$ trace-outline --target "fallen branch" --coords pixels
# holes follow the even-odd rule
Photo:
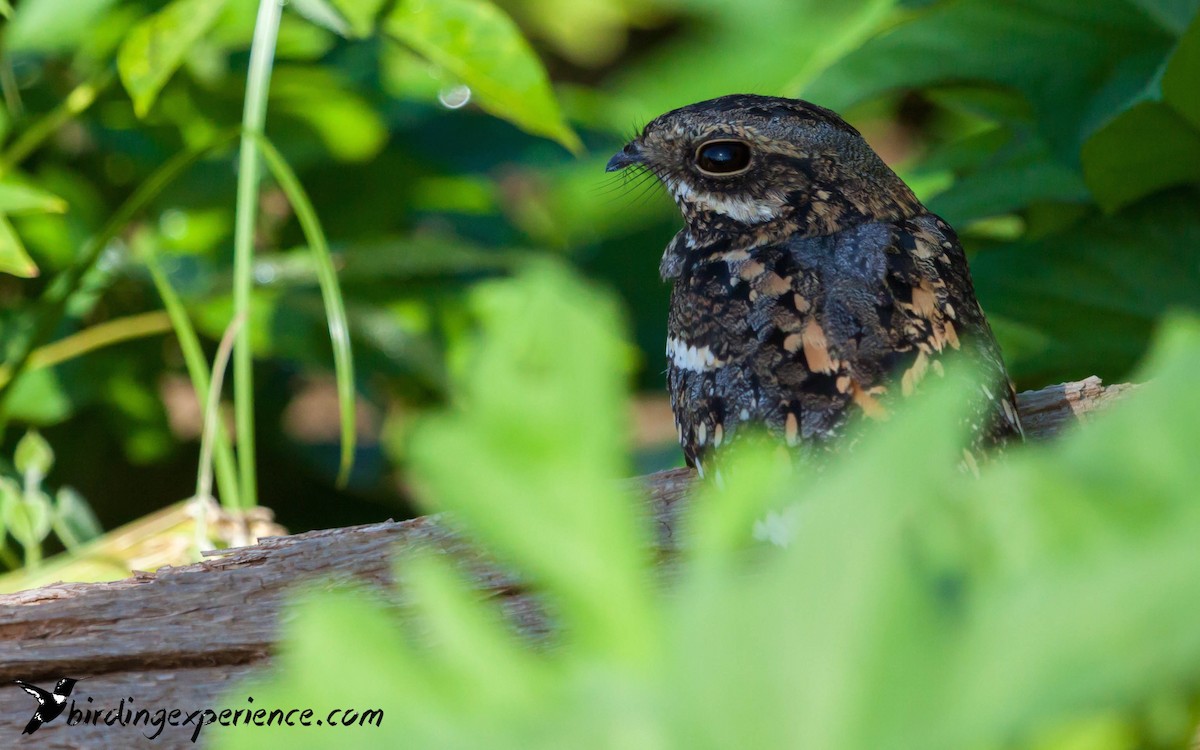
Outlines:
[[[212,706],[235,681],[268,663],[278,631],[278,610],[298,583],[318,581],[323,587],[357,581],[382,589],[395,600],[403,601],[403,588],[394,585],[392,560],[396,551],[423,543],[445,551],[462,566],[478,587],[500,601],[512,619],[524,630],[538,630],[540,622],[536,606],[511,576],[485,563],[464,541],[429,516],[399,523],[391,522],[264,539],[254,546],[225,551],[201,563],[144,574],[105,584],[58,584],[0,597],[0,681],[23,679],[48,688],[60,677],[87,677],[81,688],[99,706],[115,706],[126,696],[157,706],[195,709]],[[1131,389],[1130,385],[1105,386],[1095,377],[1021,394],[1018,407],[1031,440],[1052,436]],[[125,747],[141,729],[84,725],[68,727],[61,718],[37,732],[38,747]],[[677,508],[694,480],[690,470],[676,469],[644,477],[664,541],[670,544]],[[0,737],[15,739],[32,713],[34,701],[14,686],[0,691]],[[189,729],[169,728],[154,743],[156,747],[191,747]]]

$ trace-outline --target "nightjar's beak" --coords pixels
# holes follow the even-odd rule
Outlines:
[[[631,142],[625,146],[622,150],[613,156],[606,165],[605,172],[612,172],[621,170],[632,165],[642,163],[642,155],[639,148],[636,143]]]

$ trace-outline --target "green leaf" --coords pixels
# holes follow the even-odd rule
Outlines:
[[[0,214],[49,213],[64,213],[68,207],[67,201],[47,191],[27,185],[7,181],[0,183]]]
[[[168,6],[141,22],[129,32],[118,53],[117,64],[121,80],[132,99],[138,116],[144,117],[152,107],[159,92],[179,67],[189,50],[213,25],[225,7],[227,0],[174,0]]]
[[[361,37],[369,36],[374,30],[377,16],[388,0],[329,0],[333,5],[349,23],[354,36]]]
[[[1006,214],[1024,209],[1033,203],[1045,201],[1085,203],[1090,196],[1082,178],[1076,170],[1055,161],[1042,144],[1011,146],[996,150],[974,165],[949,188],[930,199],[928,205],[930,209],[961,229],[969,221]]]
[[[419,0],[401,0],[388,16],[385,26],[388,33],[460,80],[470,90],[465,95],[475,98],[481,107],[531,133],[552,138],[576,154],[583,145],[565,120],[554,97],[546,71],[512,20],[493,4],[484,0],[441,0],[434,2]]]
[[[640,649],[645,605],[641,568],[642,556],[632,499],[623,495],[615,482],[623,473],[622,346],[615,334],[618,317],[612,300],[555,265],[542,263],[511,279],[482,284],[471,298],[483,335],[456,381],[466,411],[445,413],[423,425],[411,448],[413,471],[438,507],[453,508],[461,521],[522,571],[571,604],[564,613],[571,633],[582,640],[613,639],[616,630],[633,629],[632,637],[611,645],[624,656]],[[473,456],[472,471],[463,471],[455,456]],[[619,609],[596,608],[604,599],[624,602]],[[528,513],[512,513],[517,504],[537,503]],[[584,591],[577,582],[594,581],[599,588]],[[525,542],[531,535],[543,541],[535,547]]]
[[[54,452],[49,444],[36,429],[31,429],[18,441],[14,455],[14,465],[18,472],[26,476],[33,474],[39,481],[48,474],[54,462]]]
[[[1157,62],[1171,50],[1175,37],[1125,0],[1099,3],[1088,0],[1030,0],[1018,3],[995,3],[990,0],[962,0],[939,4],[876,37],[836,62],[805,91],[807,96],[836,110],[903,89],[969,83],[1010,88],[1023,94],[1033,108],[1041,134],[1062,161],[1074,160],[1084,135],[1083,123],[1090,116],[1096,81],[1105,78],[1120,61],[1137,58]],[[1004,54],[984,54],[982,50],[1002,50]],[[1153,65],[1145,67],[1144,76],[1153,75]]]
[[[687,12],[668,38],[639,52],[629,64],[612,72],[613,90],[621,92],[621,109],[630,113],[614,116],[613,130],[629,129],[631,120],[644,122],[666,110],[721,95],[745,91],[792,96],[801,91],[827,66],[857,47],[888,19],[895,4],[890,0],[844,0],[834,3],[823,0],[759,0],[749,5],[741,0],[705,0],[671,5]]]
[[[1200,98],[1195,94],[1200,88],[1200,13],[1197,13],[1168,62],[1162,78],[1162,91],[1164,101],[1175,109],[1189,121],[1194,128],[1200,130]]]
[[[117,0],[23,0],[17,6],[5,28],[5,47],[7,52],[57,52],[71,50],[85,41],[98,21]]]
[[[273,72],[269,96],[272,113],[285,113],[300,120],[314,131],[336,159],[347,161],[366,161],[377,155],[386,143],[388,131],[379,113],[365,100],[350,88],[347,82],[331,70],[309,66],[279,66]]]
[[[1037,240],[1027,240],[976,254],[971,263],[976,289],[985,310],[1006,324],[1037,331],[1045,343],[1040,349],[1025,347],[1006,348],[1010,370],[1019,382],[1032,386],[1077,379],[1085,374],[1097,374],[1110,381],[1126,379],[1130,368],[1143,351],[1156,320],[1172,308],[1200,309],[1200,217],[1196,213],[1197,192],[1184,190],[1147,199],[1110,216],[1090,215],[1081,223]]]
[[[60,533],[60,537],[70,536],[73,542],[82,543],[98,537],[103,533],[103,529],[90,506],[80,493],[69,487],[63,487],[56,492],[54,504],[55,524],[65,527],[66,534]]]
[[[1160,189],[1184,183],[1200,181],[1200,132],[1194,128],[1173,109],[1159,102],[1143,101],[1126,110],[1095,132],[1084,144],[1082,154],[1084,173],[1088,186],[1102,207],[1112,211]]]
[[[346,38],[350,34],[350,28],[347,23],[333,6],[326,0],[291,0],[288,6],[313,23]]]
[[[29,256],[22,242],[15,229],[4,214],[0,212],[0,272],[7,273],[24,278],[36,277],[39,273],[38,267]]]
[[[41,490],[14,495],[9,492],[3,493],[1,514],[10,534],[26,549],[39,546],[48,535],[51,529],[52,512],[49,498]]]

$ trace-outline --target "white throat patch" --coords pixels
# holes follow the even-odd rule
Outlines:
[[[746,198],[726,197],[711,193],[696,191],[681,180],[672,184],[671,191],[678,203],[692,203],[744,224],[760,224],[771,220],[777,216],[779,208],[783,207],[783,199],[778,199],[765,201]]]

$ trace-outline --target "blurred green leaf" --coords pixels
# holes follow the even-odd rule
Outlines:
[[[1196,213],[1197,195],[1190,190],[1144,200],[1111,216],[1090,215],[1078,224],[1048,236],[978,253],[971,262],[976,289],[986,312],[1006,321],[1038,331],[1046,345],[1039,352],[1022,347],[1024,354],[1006,350],[1011,371],[1020,383],[1039,386],[1095,373],[1109,380],[1122,376],[1137,358],[1158,317],[1172,308],[1200,309],[1200,215]]]
[[[350,28],[345,20],[327,0],[291,0],[288,6],[312,22],[343,37],[350,36]]]
[[[1196,97],[1196,91],[1200,89],[1200,13],[1197,13],[1190,24],[1168,62],[1161,83],[1164,101],[1176,110],[1189,121],[1193,128],[1200,129],[1200,97]]]
[[[928,201],[928,208],[960,228],[970,221],[1021,210],[1036,202],[1051,201],[1086,203],[1090,197],[1087,187],[1077,171],[1054,160],[1042,145],[1029,143],[997,149],[988,154],[945,190]]]
[[[994,3],[987,0],[964,0],[937,4],[862,45],[832,65],[806,91],[806,96],[835,109],[843,109],[889,92],[927,86],[968,83],[1005,86],[1022,93],[1034,109],[1038,128],[1056,154],[1067,163],[1074,162],[1092,104],[1095,82],[1102,79],[1121,61],[1138,57],[1154,64],[1173,47],[1175,37],[1125,0],[1097,3],[1087,0],[1029,0],[1019,3]],[[1154,65],[1143,65],[1143,81],[1154,73]],[[1003,50],[1003,54],[985,54],[982,50]]]
[[[273,72],[270,94],[270,106],[273,116],[285,113],[300,120],[312,128],[323,144],[336,159],[348,161],[365,161],[377,155],[387,140],[387,130],[378,112],[333,71],[322,68],[289,65],[277,67]]]
[[[451,412],[429,420],[421,430],[410,454],[416,478],[431,501],[450,503],[470,530],[556,596],[570,601],[566,626],[572,638],[612,640],[616,631],[632,631],[630,637],[609,645],[619,654],[641,651],[645,616],[641,569],[642,558],[630,499],[614,483],[623,474],[622,348],[615,334],[618,318],[612,301],[553,264],[537,264],[511,280],[488,282],[477,288],[471,300],[483,334],[456,381],[467,410]],[[523,497],[537,500],[536,512],[513,513]],[[472,471],[462,471],[456,456],[473,456]],[[578,581],[593,581],[605,590],[582,591]],[[610,597],[622,607],[597,609],[596,603]],[[531,535],[542,541],[536,546],[526,543]]]
[[[15,229],[4,214],[0,212],[0,272],[6,273],[25,278],[31,278],[38,275],[39,271],[37,266],[29,256]]]
[[[369,36],[374,30],[377,16],[388,0],[329,0],[348,22],[354,35],[360,37]]]
[[[170,4],[134,27],[122,43],[117,60],[118,69],[123,84],[133,100],[136,112],[143,118],[150,110],[159,92],[176,71],[191,47],[211,28],[225,7],[227,0],[174,0]]]
[[[70,50],[84,41],[92,31],[99,18],[114,4],[116,0],[21,0],[6,25],[4,38],[6,51],[11,52],[57,52]]]
[[[629,114],[617,123],[618,129],[639,126],[665,110],[721,95],[744,92],[785,95],[806,91],[807,84],[821,71],[874,33],[891,13],[893,0],[851,0],[835,3],[818,0],[761,0],[750,6],[740,0],[707,0],[671,4],[687,12],[686,23],[666,40],[614,72],[614,88],[625,102],[621,110]],[[831,102],[809,97],[826,106],[834,106]]]
[[[1143,101],[1124,111],[1093,134],[1083,146],[1082,154],[1084,173],[1088,186],[1102,207],[1110,211],[1164,188],[1188,182],[1200,182],[1200,133],[1171,108],[1159,102]]]
[[[36,213],[64,213],[68,207],[67,202],[52,193],[32,186],[7,181],[0,183],[0,213],[7,214]]]
[[[51,531],[52,512],[49,499],[42,491],[33,491],[15,495],[9,492],[2,493],[0,512],[9,533],[27,550],[38,547]]]
[[[466,104],[466,97],[475,97],[482,108],[517,125],[528,132],[552,138],[573,152],[580,152],[582,144],[563,118],[543,66],[511,20],[488,0],[441,0],[435,3],[421,0],[400,0],[388,16],[385,25],[387,32],[459,79],[469,90],[455,95],[463,100],[454,102],[454,107]]]
[[[91,507],[77,491],[67,486],[56,491],[54,503],[54,520],[56,532],[68,545],[86,542],[98,537],[104,532]]]
[[[41,481],[48,473],[54,462],[54,451],[46,440],[37,430],[33,429],[26,432],[17,444],[14,455],[14,465],[19,473],[26,476],[33,475],[37,480],[35,484]]]

